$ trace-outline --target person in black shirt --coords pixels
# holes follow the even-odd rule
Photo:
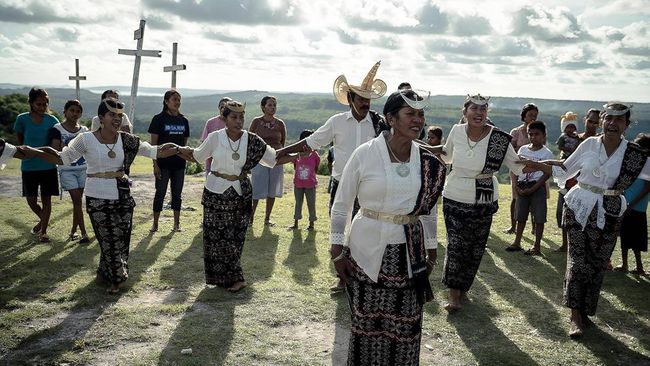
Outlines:
[[[171,206],[174,212],[174,222],[172,231],[181,231],[180,224],[180,212],[182,200],[181,196],[184,183],[185,167],[185,160],[178,156],[158,159],[153,161],[153,167],[156,180],[156,190],[153,203],[153,223],[150,231],[155,233],[158,229],[158,223],[168,185],[171,180]],[[181,97],[179,92],[173,89],[168,91],[164,94],[163,111],[153,117],[148,131],[151,135],[151,143],[155,145],[171,142],[185,147],[190,134],[188,119],[180,113]]]

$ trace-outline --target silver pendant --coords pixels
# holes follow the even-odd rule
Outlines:
[[[473,158],[474,156],[474,151],[470,149],[470,150],[467,151],[466,156],[469,158]]]
[[[597,167],[592,170],[592,172],[593,176],[599,178],[601,177],[601,173],[600,168]]]
[[[109,158],[114,159],[116,157],[116,153],[112,150],[109,150],[109,152],[107,154]]]
[[[401,164],[397,166],[396,169],[397,174],[401,177],[405,177],[409,175],[410,173],[410,169],[408,165],[404,164]]]
[[[235,161],[240,159],[240,154],[237,152],[233,152],[232,155],[231,154],[233,160],[235,160]]]

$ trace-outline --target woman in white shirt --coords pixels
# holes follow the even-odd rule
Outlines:
[[[276,164],[276,152],[258,136],[243,129],[245,106],[237,101],[226,101],[222,113],[226,128],[210,133],[200,146],[194,149],[187,147],[181,148],[182,156],[189,160],[203,161],[212,157],[211,167],[206,167],[210,172],[206,180],[202,200],[204,208],[203,227],[204,257],[206,284],[224,287],[231,292],[237,292],[246,286],[240,261],[246,234],[252,212],[252,187],[248,174],[258,163],[270,168]],[[296,156],[285,156],[277,162],[281,164],[294,160]]]
[[[519,158],[510,142],[512,137],[507,133],[487,124],[488,99],[479,95],[468,96],[463,106],[463,118],[466,123],[454,125],[442,150],[447,154],[441,156],[445,162],[452,164],[453,168],[448,177],[443,191],[443,212],[446,224],[448,245],[446,251],[442,282],[450,289],[449,301],[444,308],[449,311],[459,310],[462,306],[460,300],[466,300],[466,292],[470,289],[480,264],[487,243],[493,216],[498,211],[498,180],[494,175],[504,163],[516,175],[522,175],[522,166],[515,163]]]
[[[585,328],[594,324],[588,317],[595,315],[606,266],[616,243],[620,228],[621,218],[627,207],[623,192],[638,178],[650,181],[650,161],[646,152],[636,144],[628,141],[622,136],[630,123],[630,107],[620,103],[610,102],[603,107],[603,135],[586,138],[565,161],[546,161],[545,163],[526,161],[526,165],[554,175],[561,183],[577,175],[578,184],[571,188],[565,196],[565,205],[563,222],[568,234],[568,257],[564,285],[564,304],[571,309],[571,328],[569,333],[570,337],[581,337]]]
[[[348,365],[365,364],[418,365],[423,304],[433,298],[428,278],[436,259],[435,219],[429,214],[441,192],[445,176],[445,165],[434,155],[414,142],[424,125],[423,98],[410,89],[393,93],[388,98],[383,112],[392,128],[392,133],[386,132],[360,146],[353,152],[344,169],[331,214],[331,255],[339,277],[345,281],[351,312],[352,322],[348,358]],[[355,197],[359,198],[360,211],[351,219]]]
[[[154,159],[179,154],[179,146],[172,144],[153,146],[146,142],[141,142],[137,136],[119,131],[122,120],[124,104],[112,99],[105,99],[99,104],[98,113],[101,126],[97,131],[81,133],[59,152],[51,147],[42,147],[38,149],[20,149],[28,157],[38,157],[55,164],[69,166],[83,157],[87,163],[87,176],[85,186],[86,208],[101,250],[96,279],[110,283],[108,292],[114,294],[119,292],[121,284],[128,279],[128,261],[132,224],[132,216],[135,203],[130,194],[128,178],[129,168],[136,155],[146,156]]]

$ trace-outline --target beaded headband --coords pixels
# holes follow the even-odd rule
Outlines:
[[[632,105],[627,106],[621,103],[617,102],[612,102],[604,105],[603,106],[604,110],[604,114],[610,115],[613,116],[620,116],[626,114],[632,107]]]
[[[470,100],[473,104],[480,105],[484,105],[488,104],[490,97],[485,97],[480,95],[480,93],[475,95],[470,95],[468,94],[466,98],[466,102]]]

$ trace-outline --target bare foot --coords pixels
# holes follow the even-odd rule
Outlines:
[[[36,235],[40,233],[41,229],[41,223],[39,222],[31,229],[30,233]]]
[[[569,337],[574,338],[578,338],[582,336],[584,332],[584,326],[581,321],[580,321],[576,319],[572,319],[571,322],[569,334]]]
[[[150,233],[154,233],[158,231],[158,227],[157,225],[153,225],[150,229],[149,231]]]
[[[117,284],[112,284],[110,288],[108,290],[107,288],[107,293],[110,294],[118,294],[120,290],[120,285],[119,283]]]
[[[445,310],[446,310],[450,313],[460,310],[462,307],[463,306],[459,303],[455,303],[449,302],[448,303],[444,305]]]
[[[246,282],[244,281],[239,281],[235,283],[230,287],[226,290],[232,293],[235,293],[241,290],[246,287]]]

